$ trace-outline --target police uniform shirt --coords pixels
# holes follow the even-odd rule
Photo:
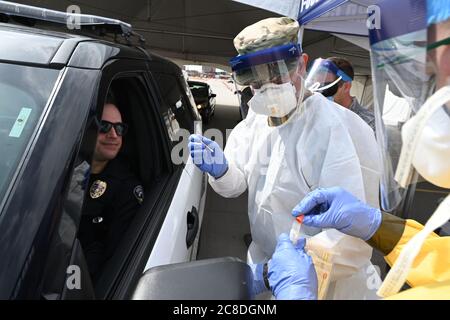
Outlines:
[[[109,258],[113,253],[142,203],[144,197],[143,190],[140,182],[125,163],[118,159],[111,160],[101,173],[90,175],[80,227],[80,239],[87,261],[90,272],[94,276],[105,260]]]
[[[352,99],[352,103],[349,108],[352,111],[357,114],[371,127],[374,132],[375,130],[375,118],[374,113],[363,107],[359,104],[358,100],[354,97]]]

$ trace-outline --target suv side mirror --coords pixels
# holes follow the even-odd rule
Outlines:
[[[249,300],[254,298],[252,289],[253,285],[253,275],[250,267],[244,262],[236,258],[228,257],[223,258],[200,260],[190,262],[159,266],[150,269],[145,272],[140,279],[132,298],[135,300]]]
[[[213,93],[213,94],[210,95],[210,97],[216,97],[217,95]]]

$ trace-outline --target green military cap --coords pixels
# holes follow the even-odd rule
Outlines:
[[[262,20],[243,29],[234,39],[234,45],[239,54],[241,55],[265,49],[290,43],[297,43],[298,39],[299,25],[296,20],[286,17],[281,17],[279,18],[269,18]]]

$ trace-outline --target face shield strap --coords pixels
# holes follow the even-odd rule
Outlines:
[[[287,122],[297,110],[297,108],[295,108],[286,115],[282,117],[268,117],[268,125],[272,127],[280,126],[281,125]]]
[[[244,69],[248,69],[254,66],[262,64],[266,64],[282,60],[287,60],[300,57],[302,53],[302,49],[300,44],[291,43],[286,45],[278,46],[243,55],[239,55],[235,57],[230,60],[230,64],[233,72],[240,71]]]
[[[308,88],[311,92],[313,92],[322,91],[330,88],[339,83],[342,79],[342,77],[338,77],[335,81],[325,86],[321,87],[321,83],[317,82],[316,82]]]
[[[339,72],[338,70],[337,76],[341,78],[343,81],[347,82],[351,82],[353,81],[346,73],[339,69]]]
[[[329,90],[335,86],[341,81],[348,82],[352,82],[352,79],[343,71],[336,66],[332,61],[325,59],[320,58],[316,59],[310,70],[306,81],[308,89],[313,92],[319,92],[325,95],[325,91]]]

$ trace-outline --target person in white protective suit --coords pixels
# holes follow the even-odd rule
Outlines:
[[[194,162],[202,171],[209,173],[209,183],[216,192],[225,197],[237,197],[248,189],[248,209],[252,238],[248,253],[248,263],[253,264],[267,261],[274,252],[279,234],[289,232],[293,221],[291,211],[307,193],[319,187],[341,186],[361,200],[378,207],[380,161],[373,132],[369,126],[354,113],[330,101],[321,94],[307,90],[304,79],[308,58],[298,43],[299,24],[288,17],[266,19],[244,29],[233,41],[239,55],[230,61],[236,83],[251,86],[254,96],[248,103],[250,108],[248,116],[234,128],[229,138],[224,153],[217,143],[199,135],[190,136],[189,149]],[[342,234],[337,241],[344,256],[356,256],[355,261],[370,261],[372,250],[364,241]],[[363,266],[350,263],[346,277],[358,272]],[[308,235],[320,233],[320,229],[303,228]],[[366,287],[365,280],[360,285]]]

